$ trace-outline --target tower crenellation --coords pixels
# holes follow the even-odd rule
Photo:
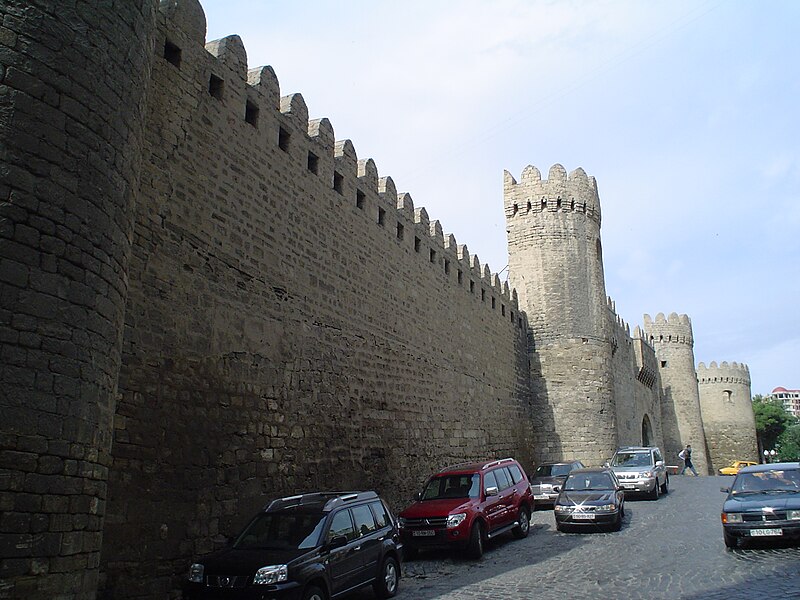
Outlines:
[[[694,345],[691,320],[686,314],[678,314],[674,312],[667,317],[662,313],[658,313],[654,320],[647,314],[644,315],[644,324],[651,343],[667,343],[686,344],[690,346]]]
[[[562,165],[556,164],[550,168],[547,179],[543,180],[540,171],[535,167],[530,165],[524,169],[518,183],[507,171],[504,178],[505,196],[505,211],[508,219],[534,211],[566,211],[583,213],[600,224],[601,216],[599,197],[595,178],[588,176],[582,168],[577,168],[568,174]]]

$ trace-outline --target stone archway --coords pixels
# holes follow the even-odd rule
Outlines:
[[[648,415],[645,415],[642,422],[642,430],[641,437],[643,446],[649,446],[653,445],[653,432],[651,423]]]

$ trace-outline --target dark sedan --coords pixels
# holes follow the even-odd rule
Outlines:
[[[757,465],[743,468],[739,472],[730,488],[722,488],[728,495],[723,506],[721,517],[725,545],[732,549],[751,540],[787,539],[800,540],[800,462]]]
[[[615,531],[620,530],[624,513],[624,493],[612,470],[605,468],[576,469],[569,474],[555,502],[554,508],[557,530],[562,531],[575,528],[582,529],[598,529],[605,526]]]
[[[572,470],[585,467],[580,461],[568,461],[556,463],[546,463],[538,466],[532,477],[530,478],[531,490],[536,508],[544,504],[551,505],[554,503],[568,475]]]

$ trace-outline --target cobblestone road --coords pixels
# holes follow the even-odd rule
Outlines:
[[[626,503],[626,515],[622,531],[617,533],[563,534],[556,531],[552,510],[534,512],[530,536],[523,540],[515,540],[509,535],[490,544],[482,560],[475,562],[450,553],[423,553],[419,559],[405,563],[399,598],[406,600],[509,599],[571,600],[575,598],[728,600],[735,599],[777,599],[800,598],[800,547],[789,545],[730,551],[724,547],[719,516],[724,497],[719,488],[732,482],[730,477],[675,477],[670,481],[670,493],[656,501],[629,499]]]

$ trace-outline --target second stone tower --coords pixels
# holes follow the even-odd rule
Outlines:
[[[519,183],[506,171],[504,183],[504,205],[507,227],[509,259],[509,282],[518,292],[520,308],[527,312],[530,328],[529,353],[534,400],[537,409],[538,453],[541,460],[580,459],[589,464],[599,464],[612,455],[617,446],[616,412],[613,393],[612,354],[612,316],[607,306],[600,235],[601,215],[596,181],[579,168],[569,174],[558,164],[551,167],[547,180],[542,180],[539,170],[531,166],[524,170]]]

